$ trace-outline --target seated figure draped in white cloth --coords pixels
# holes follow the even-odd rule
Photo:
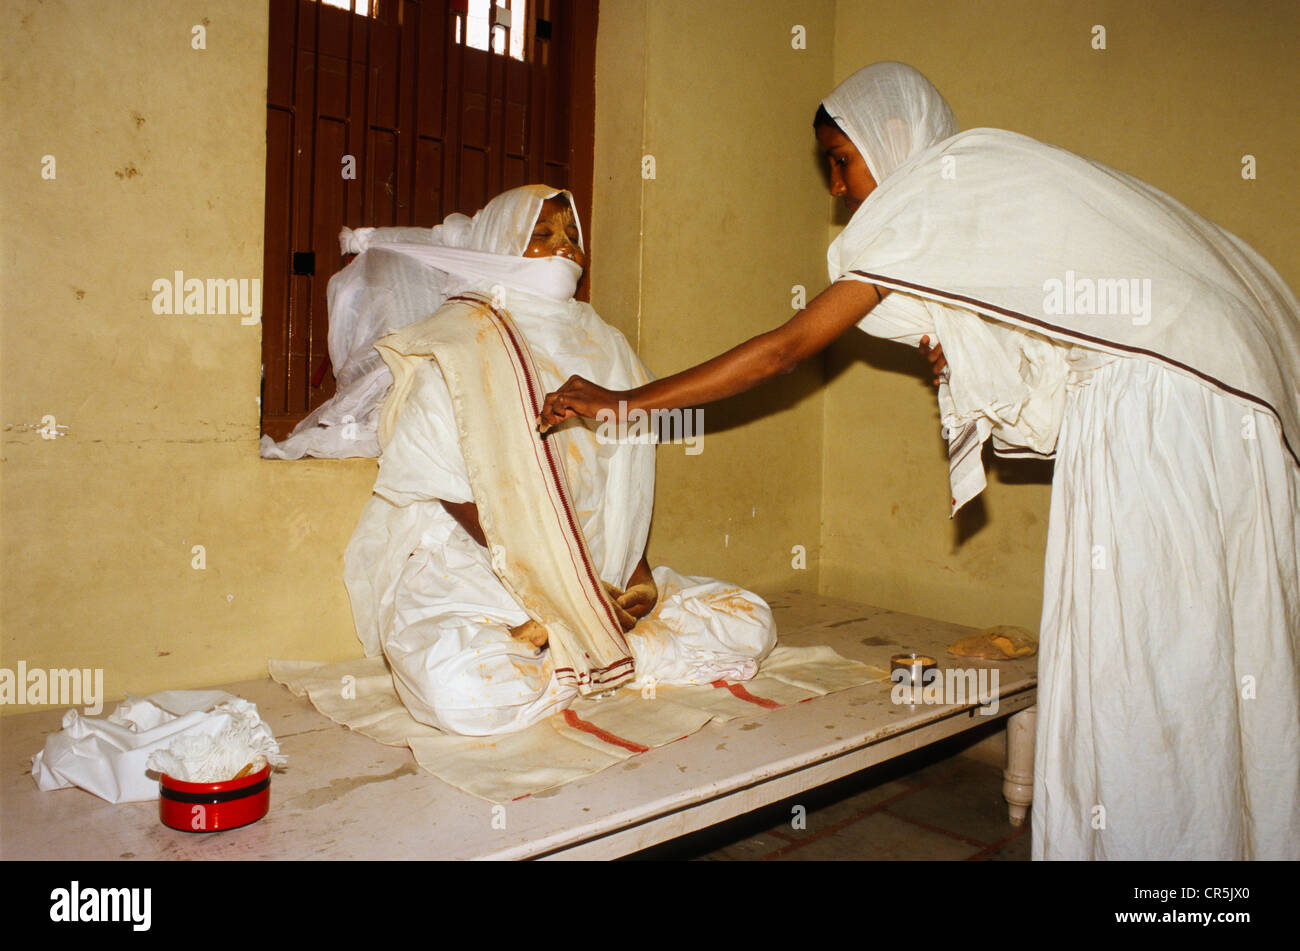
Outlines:
[[[384,403],[377,441],[383,447],[378,478],[345,556],[345,575],[359,635],[368,654],[385,653],[401,698],[415,719],[451,732],[481,736],[518,730],[567,707],[578,694],[634,678],[638,685],[748,680],[776,642],[768,605],[752,593],[712,579],[685,577],[662,565],[651,570],[645,555],[653,499],[654,445],[599,439],[597,425],[575,421],[540,440],[535,431],[536,408],[520,419],[538,443],[504,451],[505,429],[516,424],[514,385],[493,390],[488,371],[478,372],[475,339],[489,350],[498,331],[518,333],[528,344],[522,362],[505,365],[536,376],[537,397],[576,373],[622,389],[650,379],[622,334],[602,321],[590,306],[572,299],[586,261],[579,227],[568,192],[527,185],[499,195],[471,220],[455,215],[432,233],[441,244],[411,240],[410,229],[393,229],[396,241],[384,242],[386,229],[343,235],[361,255],[331,282],[332,334],[335,302],[351,300],[424,300],[421,282],[441,280],[440,292],[453,297],[432,315],[380,340],[377,347],[397,378]],[[549,551],[511,551],[513,531],[558,515],[500,472],[482,453],[528,455],[535,450],[561,460],[565,485],[547,500],[572,507],[582,539],[553,560],[589,558],[609,599],[593,606],[617,618],[609,643],[625,641],[632,661],[607,665],[618,675],[602,682],[594,662],[591,682],[560,676],[554,633],[529,610],[530,560],[546,559]],[[470,329],[459,357],[466,365],[451,372],[454,354],[426,341],[457,327]],[[358,403],[350,414],[363,442],[375,417]],[[385,367],[372,361],[368,372],[382,380]],[[474,456],[465,437],[481,443]],[[560,573],[583,573],[566,563]],[[496,512],[489,524],[485,502]]]

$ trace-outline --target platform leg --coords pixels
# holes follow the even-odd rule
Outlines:
[[[1033,706],[1009,716],[1007,727],[1007,765],[1004,773],[1003,794],[1009,805],[1010,825],[1019,826],[1023,823],[1032,800],[1033,772],[1037,709]]]

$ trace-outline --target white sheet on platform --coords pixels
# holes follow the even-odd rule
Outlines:
[[[571,708],[511,734],[479,737],[447,734],[414,720],[393,689],[394,681],[382,656],[329,664],[274,660],[269,663],[270,676],[299,696],[306,695],[322,715],[387,745],[410,746],[419,765],[445,782],[493,802],[504,803],[582,778],[644,751],[693,734],[710,721],[757,716],[774,709],[870,682],[880,682],[887,691],[889,671],[844,658],[828,647],[777,647],[765,658],[759,674],[745,685],[624,687],[607,699],[578,698]]]

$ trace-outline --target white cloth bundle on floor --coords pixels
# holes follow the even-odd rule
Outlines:
[[[830,277],[870,282],[893,291],[860,325],[867,332],[914,344],[926,332],[943,346],[951,377],[939,393],[944,425],[1006,455],[1055,456],[1040,648],[1033,842],[1034,858],[1300,858],[1300,394],[1300,304],[1271,266],[1241,241],[1149,185],[1094,162],[1011,133],[983,128],[944,138],[925,77],[899,64],[877,64],[852,77],[826,102],[855,100],[854,110],[839,110],[845,133],[862,150],[885,138],[907,147],[876,166],[889,169],[829,250]],[[982,465],[966,444],[952,462],[953,510],[983,487]],[[926,90],[908,96],[871,99],[877,71]]]
[[[149,775],[149,758],[163,752],[180,750],[191,740],[214,750],[233,737],[241,748],[253,747],[275,766],[284,762],[270,728],[261,720],[255,704],[218,690],[187,691],[179,690],[157,693],[143,698],[129,697],[104,719],[87,718],[70,709],[63,718],[63,730],[47,738],[44,748],[33,757],[31,773],[42,791],[77,786],[113,803],[154,800],[158,798],[158,777]]]
[[[482,504],[462,447],[461,415],[444,375],[435,360],[397,358],[397,380],[384,411],[384,447],[374,491],[345,554],[345,574],[359,636],[368,654],[385,653],[400,697],[417,720],[457,734],[481,735],[517,731],[570,705],[579,691],[558,679],[550,650],[539,652],[508,633],[530,617],[497,574],[504,563],[471,538],[440,502]],[[626,636],[639,682],[698,683],[751,677],[776,640],[769,609],[758,596],[716,580],[684,577],[661,565],[652,571],[660,592],[656,609]],[[561,462],[573,509],[599,580],[624,590],[644,552],[654,497],[654,445],[597,439],[597,423],[576,420],[550,433],[545,439]],[[501,304],[526,344],[542,394],[576,373],[612,389],[639,386],[650,378],[623,336],[584,303],[480,283],[472,290]],[[512,238],[488,229],[474,238],[483,247],[505,248],[516,263],[544,199],[556,190],[533,187],[500,195],[473,219],[497,222],[496,229],[523,229]],[[517,510],[517,517],[555,517],[546,513]],[[506,394],[511,405],[519,405],[517,393]]]

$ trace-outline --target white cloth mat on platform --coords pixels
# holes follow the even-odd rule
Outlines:
[[[641,753],[693,734],[711,720],[750,716],[836,691],[888,678],[888,671],[844,658],[828,647],[776,647],[765,661],[756,677],[744,683],[713,686],[659,686],[652,690],[624,687],[605,699],[579,698],[570,708],[516,733],[481,737],[451,735],[413,720],[402,705],[382,656],[326,664],[307,661],[271,660],[268,665],[271,677],[299,696],[306,696],[320,712],[341,725],[391,746],[410,746],[420,767],[453,786],[496,803],[504,803],[582,778]]]

